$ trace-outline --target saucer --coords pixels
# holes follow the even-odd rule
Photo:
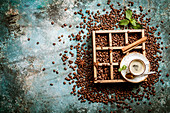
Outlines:
[[[144,73],[146,73],[150,72],[150,64],[148,60],[143,54],[136,52],[132,52],[128,54],[126,55],[125,55],[120,64],[120,68],[121,67],[124,65],[126,65],[128,67],[130,62],[135,59],[139,59],[143,61],[146,65],[146,68]],[[129,79],[125,77],[126,74],[128,70],[128,68],[126,68],[126,69],[121,71],[121,73],[125,80],[126,79],[128,82],[137,83],[144,81],[148,76],[148,75],[133,76],[135,77],[133,79]]]

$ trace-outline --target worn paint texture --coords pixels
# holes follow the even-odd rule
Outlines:
[[[80,103],[77,96],[69,95],[72,88],[72,85],[63,85],[64,78],[73,70],[70,69],[64,71],[61,59],[59,54],[65,50],[69,50],[69,45],[78,43],[75,41],[70,42],[67,36],[71,33],[75,33],[79,31],[79,29],[75,27],[81,20],[80,16],[76,16],[72,13],[81,9],[85,10],[89,9],[93,11],[101,10],[105,7],[108,11],[110,10],[106,0],[0,0],[0,112],[3,113],[17,112],[22,113],[84,113],[96,113],[100,109],[104,112],[108,113],[108,112],[116,110],[120,113],[127,113],[127,110],[118,109],[114,104],[105,105],[100,103],[96,103],[88,104],[88,102]],[[151,97],[152,105],[148,105],[149,100],[142,100],[147,102],[147,104],[136,105],[135,103],[130,103],[137,113],[143,113],[147,112],[147,109],[152,109],[152,113],[166,113],[170,112],[170,86],[169,77],[166,77],[166,73],[170,73],[170,42],[169,31],[170,27],[169,20],[170,19],[169,14],[170,11],[169,0],[131,0],[135,2],[134,7],[131,9],[139,11],[139,5],[143,6],[144,12],[151,8],[152,12],[147,15],[152,18],[151,26],[161,25],[158,30],[159,32],[160,30],[163,43],[162,47],[168,46],[168,49],[163,49],[163,57],[164,63],[160,63],[159,69],[162,70],[162,75],[159,79],[163,79],[165,83],[163,84],[159,82],[155,84],[156,90],[156,95]],[[124,5],[128,4],[126,0],[111,0],[111,3],[115,4],[114,8],[119,8],[116,4],[117,1]],[[60,26],[64,23],[73,25],[72,29],[64,28],[63,30]],[[63,35],[62,42],[58,42],[57,37]],[[58,75],[52,72],[53,68],[59,71]],[[101,7],[97,7],[96,3],[101,3]],[[52,60],[56,62],[55,65],[51,65]],[[41,71],[44,66],[47,71]],[[163,24],[159,24],[161,20],[164,20]],[[55,25],[51,25],[51,21],[54,21]],[[55,41],[56,46],[51,45]],[[64,11],[64,7],[69,10]],[[32,39],[28,43],[28,38]],[[35,45],[37,41],[40,45]],[[49,86],[51,82],[54,86]],[[163,87],[165,91],[160,90]],[[76,50],[72,52],[76,54]],[[71,60],[75,60],[74,56]],[[159,96],[161,100],[157,100]]]

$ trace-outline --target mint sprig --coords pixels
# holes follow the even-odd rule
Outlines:
[[[132,19],[132,11],[128,9],[126,12],[126,18],[128,19],[121,19],[123,20],[119,21],[119,25],[122,25],[127,26],[129,23],[131,25],[133,29],[142,29],[142,25],[137,22],[133,17]]]
[[[118,70],[120,73],[121,71],[126,69],[128,67],[125,65],[123,65],[121,69],[120,67]]]

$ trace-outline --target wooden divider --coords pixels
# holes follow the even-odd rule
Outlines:
[[[113,72],[113,65],[110,65],[110,75],[112,81],[114,79]],[[109,49],[110,59],[110,64],[114,63],[113,62],[112,53],[112,49]],[[112,35],[113,34],[109,33],[109,46],[112,47]]]
[[[96,50],[110,50],[108,49],[116,50],[120,50],[124,47],[126,46],[121,46],[119,47],[96,47]],[[144,47],[142,46],[138,46],[134,49],[142,49]]]
[[[142,45],[143,55],[146,56],[145,46],[145,42],[143,42]],[[144,28],[142,31],[142,37],[146,36],[145,35],[144,32]]]
[[[92,39],[93,42],[93,63],[96,63],[96,50],[95,37],[95,31],[93,31],[93,36],[92,34],[93,40]],[[94,77],[96,80],[97,76],[97,71],[96,66],[93,65]]]

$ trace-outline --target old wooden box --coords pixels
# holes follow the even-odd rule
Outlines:
[[[139,29],[137,30],[103,30],[93,31],[92,33],[93,49],[93,62],[95,65],[93,65],[94,72],[94,76],[95,80],[94,83],[112,83],[127,82],[126,80],[122,78],[123,79],[114,79],[113,70],[114,67],[117,66],[119,67],[119,63],[117,62],[113,62],[113,56],[112,54],[114,50],[119,50],[120,52],[122,48],[126,45],[129,44],[128,39],[128,38],[131,33],[134,34],[136,33],[141,34],[141,38],[144,37],[144,31],[143,29]],[[99,67],[100,66],[108,66],[110,69],[110,79],[108,80],[97,80],[97,72],[96,64]],[[105,51],[103,50],[108,50],[109,52],[110,62],[108,63],[97,62],[96,57],[96,52],[99,51]],[[106,34],[108,39],[108,45],[103,47],[96,47],[96,36],[100,34]],[[112,35],[119,34],[121,34],[119,33],[123,34],[125,39],[124,38],[125,44],[124,46],[113,46],[112,41],[112,37],[113,39]],[[137,50],[141,50],[143,55],[145,56],[145,42],[143,42],[143,43],[135,48]],[[126,53],[127,54],[130,52]]]

